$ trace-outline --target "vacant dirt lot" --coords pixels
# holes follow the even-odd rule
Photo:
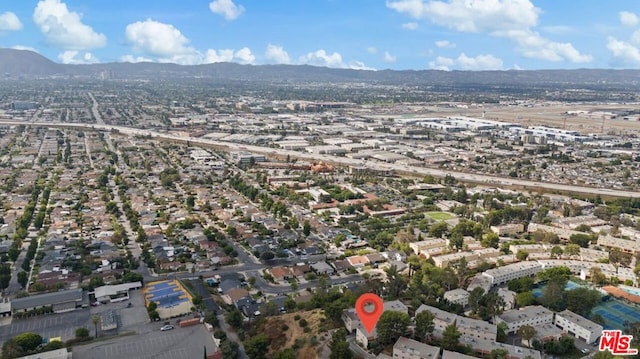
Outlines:
[[[314,359],[318,357],[317,352],[318,348],[324,344],[323,336],[317,334],[321,331],[321,324],[324,317],[321,310],[291,313],[267,318],[263,328],[264,332],[271,340],[271,347],[273,352],[278,352],[293,347],[297,340],[305,344],[297,350],[297,358],[305,358]],[[316,336],[318,343],[316,346],[310,345],[311,337]],[[303,318],[307,325],[302,326],[299,324]],[[309,328],[305,334],[304,326]],[[294,319],[299,316],[298,320]]]

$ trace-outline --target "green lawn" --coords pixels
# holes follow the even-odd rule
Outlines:
[[[447,220],[455,218],[455,215],[452,214],[447,212],[440,212],[437,211],[433,212],[428,212],[426,213],[427,215],[428,216],[435,220]]]

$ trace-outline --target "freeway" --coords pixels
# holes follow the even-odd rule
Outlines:
[[[566,184],[535,181],[512,178],[507,178],[484,174],[477,174],[432,168],[383,163],[364,160],[308,153],[250,145],[241,144],[200,138],[183,137],[151,130],[112,125],[73,123],[49,122],[26,122],[10,120],[0,120],[0,124],[7,125],[16,125],[88,129],[110,131],[117,131],[122,134],[137,136],[149,136],[157,140],[195,144],[207,147],[214,147],[220,150],[233,151],[245,151],[267,155],[296,158],[311,161],[322,161],[339,165],[389,170],[419,176],[425,176],[429,175],[437,177],[454,176],[458,181],[477,183],[493,186],[517,186],[546,191],[556,191],[613,197],[640,198],[640,192]]]

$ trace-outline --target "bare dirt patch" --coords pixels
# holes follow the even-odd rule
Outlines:
[[[271,352],[276,353],[286,349],[294,347],[297,349],[296,353],[296,357],[314,359],[318,357],[317,353],[318,349],[323,343],[323,337],[318,333],[322,330],[322,324],[325,317],[321,310],[314,310],[312,311],[290,313],[267,318],[262,329],[271,341]],[[317,345],[311,345],[312,337],[315,337],[318,343]],[[309,328],[305,333],[305,327]]]

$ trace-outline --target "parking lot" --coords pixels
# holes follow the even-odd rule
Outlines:
[[[75,311],[61,314],[53,314],[40,316],[24,319],[12,319],[11,324],[0,327],[0,341],[4,342],[12,337],[25,332],[33,332],[38,334],[45,338],[61,337],[63,341],[74,338],[76,329],[80,327],[93,328],[90,317],[89,311],[85,309]]]
[[[74,359],[99,359],[122,358],[132,359],[153,358],[198,358],[203,356],[203,350],[205,346],[209,355],[215,351],[215,345],[211,335],[202,324],[184,328],[176,327],[175,329],[163,332],[158,329],[147,333],[91,343],[83,346],[74,347],[73,352]]]

